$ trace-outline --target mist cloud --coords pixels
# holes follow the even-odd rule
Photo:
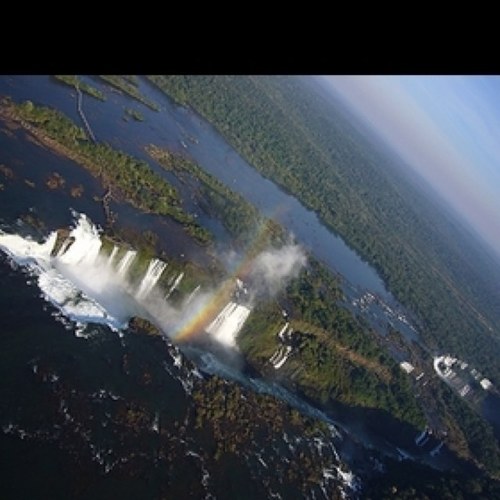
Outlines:
[[[264,293],[273,296],[287,284],[289,280],[297,276],[306,263],[307,259],[304,250],[298,244],[290,244],[277,249],[273,248],[260,253],[255,259],[253,263],[249,278],[252,282],[252,288],[256,288],[258,292]]]
[[[190,336],[205,330],[216,340],[229,347],[234,347],[236,336],[251,310],[256,300],[267,300],[281,290],[289,280],[297,276],[306,262],[306,255],[301,246],[291,243],[279,248],[270,248],[261,252],[250,263],[233,252],[229,252],[225,261],[229,268],[227,276],[220,282],[206,289],[197,286],[179,303],[173,303],[168,300],[172,291],[181,281],[184,273],[178,271],[170,277],[171,286],[168,291],[156,284],[163,272],[169,272],[167,265],[158,259],[151,260],[143,276],[139,279],[131,279],[128,269],[135,261],[136,252],[131,250],[122,251],[116,245],[109,255],[103,254],[101,237],[99,231],[84,214],[80,214],[57,255],[52,255],[58,238],[56,231],[51,234],[44,243],[38,243],[18,235],[11,235],[0,232],[0,249],[6,252],[18,263],[29,267],[38,280],[38,284],[45,299],[51,302],[67,317],[81,324],[92,323],[106,324],[116,330],[123,329],[131,316],[140,316],[148,319],[174,340],[181,331]],[[244,284],[237,279],[240,270]]]

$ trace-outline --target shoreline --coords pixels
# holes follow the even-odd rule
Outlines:
[[[104,191],[102,200],[103,206],[110,197],[117,201],[123,201],[128,203],[145,214],[154,214],[171,218],[177,223],[181,225],[185,232],[201,247],[205,247],[209,244],[211,239],[205,229],[197,225],[194,220],[181,220],[192,218],[191,214],[184,212],[181,208],[178,216],[174,213],[164,213],[147,207],[127,194],[122,187],[111,181],[104,173],[102,167],[83,154],[69,147],[52,137],[39,127],[33,125],[21,116],[16,108],[19,104],[15,103],[5,96],[0,96],[0,120],[4,121],[6,128],[11,129],[21,128],[28,134],[26,138],[39,146],[45,148],[61,157],[73,161],[85,169],[95,178],[99,181]],[[142,161],[109,146],[113,152],[124,154],[137,161]],[[142,162],[153,174],[155,173],[147,163]],[[173,188],[160,178],[168,189]],[[177,207],[179,205],[172,204],[168,206]]]

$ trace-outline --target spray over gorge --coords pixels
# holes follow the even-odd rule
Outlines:
[[[263,251],[253,258],[243,257],[234,272],[218,286],[206,291],[198,285],[187,295],[178,298],[175,305],[169,300],[183,279],[184,272],[169,272],[168,263],[156,258],[149,259],[145,270],[139,273],[134,269],[140,257],[135,250],[117,245],[105,249],[99,231],[85,214],[75,214],[75,225],[69,232],[52,232],[42,244],[15,234],[0,232],[0,248],[35,278],[44,298],[58,308],[63,315],[77,323],[82,328],[88,323],[104,324],[117,331],[127,327],[130,318],[137,316],[146,318],[174,341],[192,340],[203,331],[226,347],[236,348],[236,337],[251,311],[256,296],[260,294],[275,294],[291,277],[296,276],[305,263],[305,255],[297,245]],[[250,291],[240,278],[247,280],[251,285]]]
[[[315,489],[337,488],[348,493],[356,488],[356,478],[342,465],[332,439],[338,435],[334,425],[321,430],[316,443],[300,436],[291,441],[288,435],[319,416],[316,410],[284,390],[260,380],[249,379],[216,355],[203,349],[207,344],[194,342],[194,348],[203,351],[199,357],[204,374],[174,343],[161,341],[157,336],[126,335],[130,318],[136,316],[148,319],[176,342],[193,341],[203,332],[226,350],[236,349],[236,336],[250,314],[254,303],[243,281],[233,275],[209,292],[198,285],[189,293],[175,295],[184,275],[182,271],[175,270],[169,273],[169,263],[154,257],[145,262],[141,252],[108,241],[84,214],[74,213],[75,220],[72,229],[51,232],[41,244],[28,237],[0,232],[0,248],[7,254],[13,268],[22,268],[39,288],[43,298],[57,308],[63,316],[76,324],[76,336],[87,338],[86,328],[94,324],[106,326],[120,335],[119,353],[128,385],[134,386],[138,374],[141,394],[147,393],[151,399],[147,405],[140,399],[133,403],[126,399],[129,389],[117,390],[113,380],[96,379],[99,388],[88,393],[60,367],[38,356],[29,361],[29,372],[49,389],[48,406],[55,399],[57,419],[54,428],[32,431],[29,423],[2,422],[3,435],[29,441],[38,439],[71,450],[75,439],[84,443],[78,453],[88,455],[102,477],[125,474],[136,466],[136,450],[140,450],[140,460],[157,464],[171,461],[182,486],[182,496],[210,497],[212,491],[218,491],[218,456],[234,438],[235,429],[243,464],[253,470],[252,477],[266,482],[269,467],[280,467],[284,456],[290,464],[296,453],[317,454],[315,467],[323,474],[320,484],[310,486]],[[223,414],[227,410],[217,409],[219,394],[224,394],[224,407],[238,405],[240,414],[248,416],[235,423],[230,413],[222,430],[209,416],[213,408]],[[256,406],[265,406],[260,415],[259,433],[269,432],[273,442],[282,441],[280,450],[248,432],[247,418],[251,416]],[[193,430],[187,431],[172,420],[177,413],[185,411],[184,426],[194,417],[189,405],[192,398],[197,402],[195,431],[203,422],[205,436],[201,441]],[[117,354],[111,339],[117,336],[105,328],[99,331],[98,360]],[[265,282],[265,291],[276,279],[276,275],[264,280],[252,259],[242,257],[239,269],[245,269],[247,278]],[[146,350],[150,371],[137,373],[133,360]],[[214,434],[215,460],[204,449],[207,431]],[[175,451],[178,455],[158,456],[157,446]],[[109,439],[103,428],[122,435],[121,440]],[[71,372],[78,372],[79,359],[71,358]],[[267,431],[268,422],[276,420],[285,423]],[[281,269],[277,276],[283,285],[287,280]],[[303,256],[296,247],[297,262],[303,265]],[[164,485],[166,476],[160,468],[157,474]],[[82,405],[98,415],[98,419],[82,410]],[[298,408],[309,417],[302,417],[291,408]],[[199,330],[193,328],[193,316],[202,319],[195,322]],[[71,379],[74,388],[67,388]],[[281,488],[278,482],[272,488]]]

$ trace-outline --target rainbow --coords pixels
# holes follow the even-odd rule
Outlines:
[[[265,219],[259,224],[254,237],[248,246],[239,263],[236,265],[229,278],[222,283],[210,296],[193,311],[189,311],[189,315],[185,320],[180,323],[171,335],[177,341],[182,342],[194,337],[204,331],[217,316],[226,304],[230,301],[231,297],[235,290],[235,282],[236,278],[244,279],[249,273],[255,258],[269,242],[269,237],[272,231],[269,219]]]

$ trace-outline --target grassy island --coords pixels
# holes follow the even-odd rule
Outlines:
[[[164,168],[175,173],[181,180],[188,181],[188,179],[195,181],[194,191],[200,205],[208,214],[217,218],[222,222],[231,235],[243,241],[251,237],[256,228],[266,222],[272,239],[275,239],[284,234],[282,229],[272,221],[266,221],[252,204],[226,186],[215,177],[207,172],[191,161],[180,155],[150,144],[146,149],[147,153]]]
[[[140,102],[154,111],[159,111],[159,106],[154,102],[142,95],[137,86],[137,80],[133,78],[119,75],[100,75],[100,78],[109,85],[119,90],[130,97]]]
[[[18,104],[3,98],[0,102],[0,116],[5,119],[14,121],[30,132],[39,142],[59,153],[75,161],[101,180],[103,184],[114,197],[123,199],[142,211],[171,217],[185,227],[186,231],[200,242],[206,244],[211,240],[210,234],[195,221],[193,217],[182,209],[180,199],[176,190],[151,169],[147,163],[137,159],[104,143],[93,143],[88,140],[84,131],[63,114],[51,108],[34,105],[31,101]]]
[[[83,92],[90,96],[102,101],[106,101],[106,97],[104,93],[92,86],[87,83],[82,81],[75,75],[53,75],[54,78],[59,82],[74,88],[79,88]]]

